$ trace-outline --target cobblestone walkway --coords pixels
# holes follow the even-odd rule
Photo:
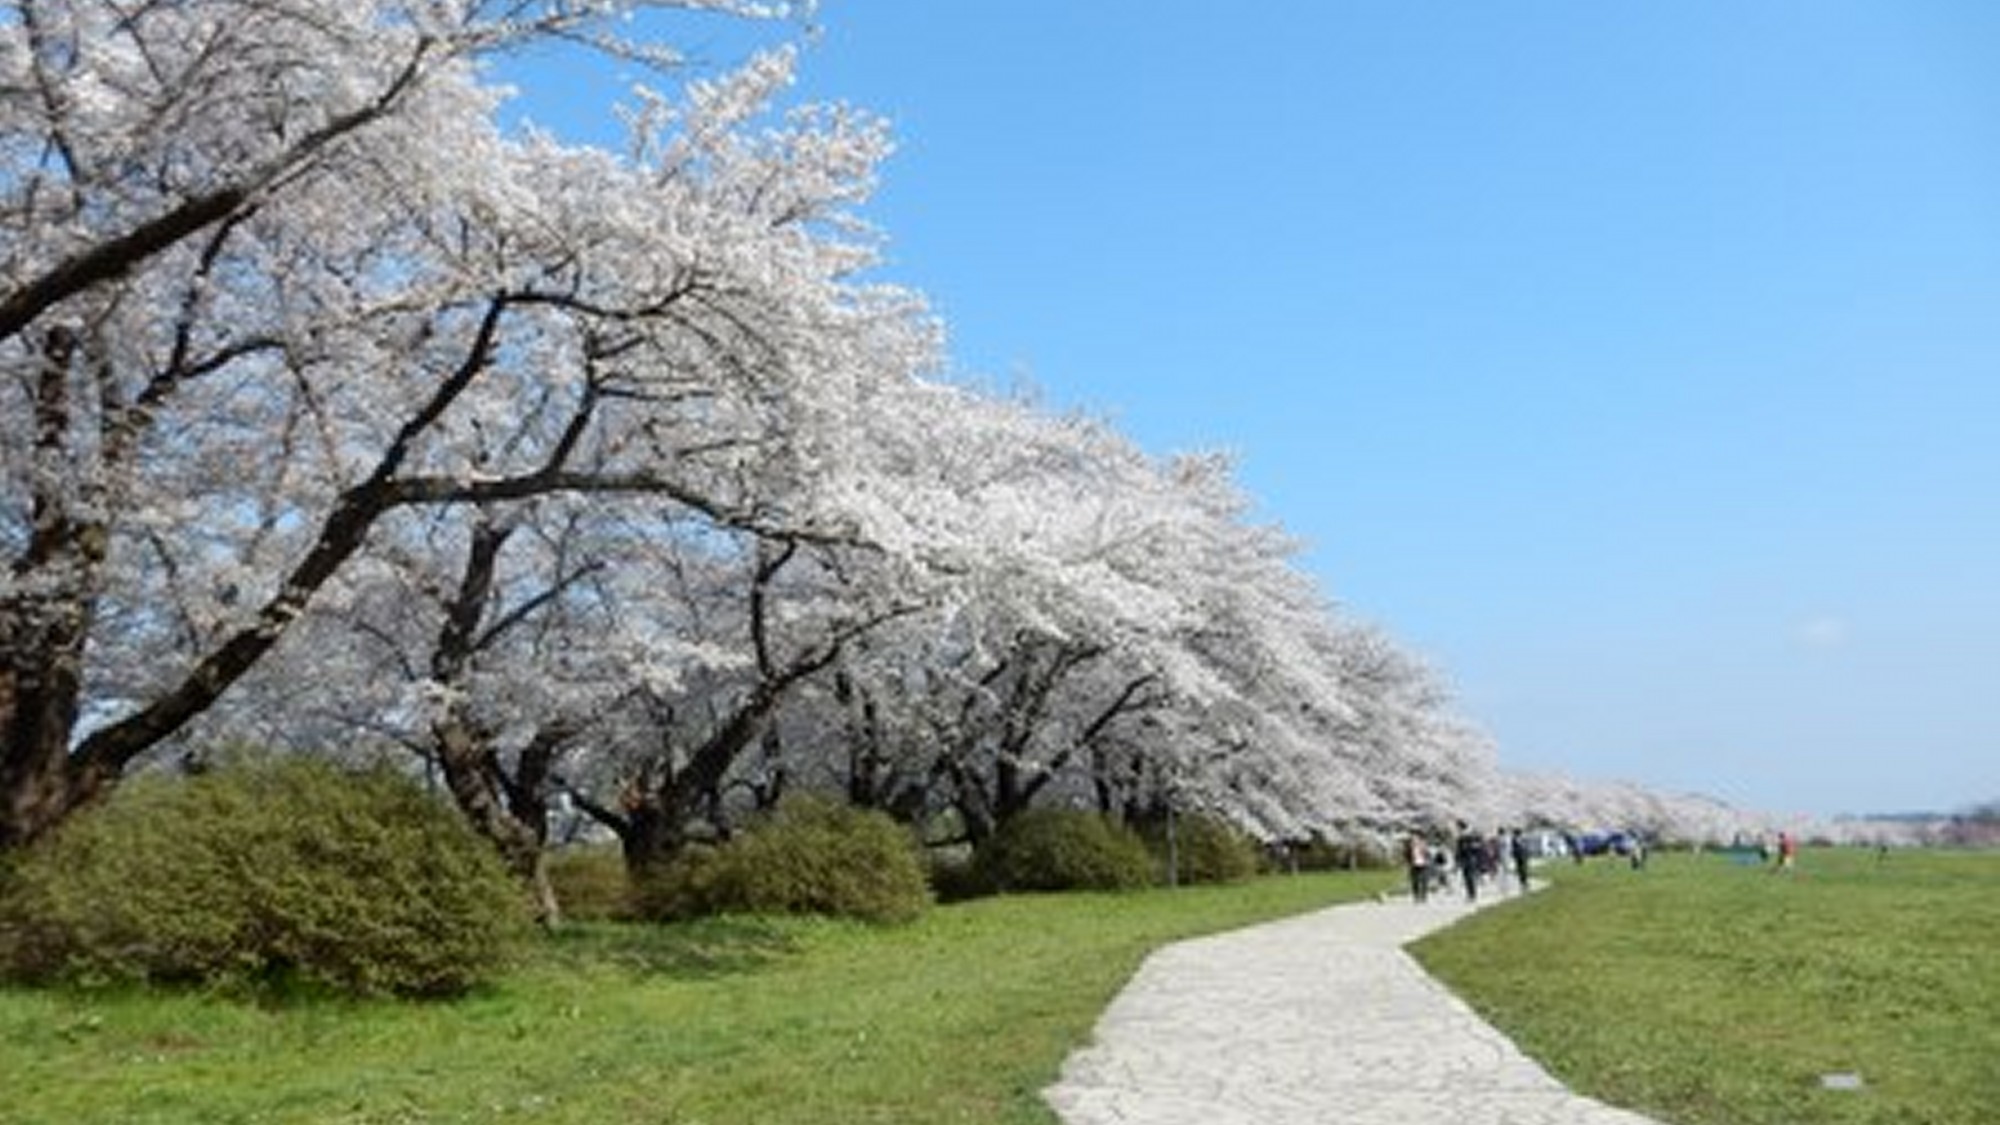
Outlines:
[[[1455,900],[1418,905],[1399,899],[1339,906],[1313,914],[1168,946],[1154,953],[1101,1017],[1092,1044],[1067,1059],[1060,1081],[1043,1094],[1067,1125],[1657,1125],[1650,1119],[1579,1096],[1566,1089],[1422,970],[1400,947],[1463,916],[1473,908]]]

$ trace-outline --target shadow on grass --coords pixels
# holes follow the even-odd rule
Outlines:
[[[796,951],[798,944],[792,932],[779,921],[753,917],[724,917],[669,924],[593,922],[571,925],[540,941],[530,956],[535,961],[573,971],[608,969],[639,977],[658,976],[697,980],[754,972]]]

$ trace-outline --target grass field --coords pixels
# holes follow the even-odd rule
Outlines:
[[[1037,1096],[1148,950],[1169,940],[1291,914],[1371,893],[1393,880],[1380,875],[1275,877],[1236,887],[1102,895],[1012,897],[938,908],[913,926],[886,928],[796,920],[723,922],[681,927],[583,927],[538,948],[500,985],[453,1003],[254,1004],[198,995],[0,991],[0,1121],[15,1125],[126,1123],[648,1122],[680,1125],[1054,1122]]]
[[[23,1125],[86,1122],[524,1122],[809,1123],[1053,1122],[1037,1096],[1147,950],[1164,942],[1368,895],[1392,880],[1379,875],[1275,877],[1244,886],[1105,896],[1023,896],[938,908],[915,925],[887,929],[802,920],[732,921],[663,928],[587,926],[534,948],[500,984],[454,1003],[251,1003],[197,994],[0,991],[0,1122]],[[1588,1093],[1680,1125],[1994,1125],[2000,1104],[2000,854],[1807,852],[1795,876],[1776,876],[1717,857],[1661,856],[1642,874],[1608,862],[1557,870],[1559,891],[1482,913],[1418,946],[1420,959],[1560,1076]],[[1859,1074],[1860,1090],[1822,1089],[1825,1074]]]
[[[1683,1125],[1993,1125],[2000,1120],[2000,853],[1895,852],[1879,860],[1868,850],[1820,850],[1803,853],[1798,872],[1784,876],[1719,855],[1658,857],[1644,873],[1612,861],[1555,869],[1557,892],[1478,915],[1417,945],[1419,960],[1560,1077],[1585,1093]],[[1859,1075],[1859,1089],[1825,1089],[1822,1075]]]

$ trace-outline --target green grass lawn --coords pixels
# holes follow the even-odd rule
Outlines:
[[[1560,1078],[1599,1098],[1680,1125],[1986,1125],[2000,1122],[2000,853],[1895,852],[1880,861],[1868,850],[1806,851],[1795,874],[1779,876],[1721,855],[1660,857],[1643,873],[1613,861],[1555,868],[1556,890],[1473,918],[1416,946],[1420,961]],[[1822,1088],[1827,1074],[1859,1074],[1856,1091]]]
[[[1055,1121],[1037,1097],[1147,951],[1170,940],[1278,917],[1373,893],[1393,880],[1379,875],[1274,877],[1239,886],[1111,895],[1019,896],[937,908],[912,926],[880,928],[805,920],[731,921],[664,928],[588,926],[533,948],[520,968],[496,986],[457,1002],[424,1004],[302,1002],[263,1006],[210,996],[132,991],[113,994],[0,989],[0,1123],[292,1122],[547,1122],[801,1125]]]

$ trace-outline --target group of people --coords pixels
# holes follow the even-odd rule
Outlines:
[[[1482,881],[1502,885],[1510,871],[1520,891],[1529,889],[1531,850],[1523,833],[1517,829],[1503,829],[1491,835],[1481,835],[1459,820],[1454,832],[1429,834],[1414,829],[1403,838],[1403,858],[1409,874],[1412,900],[1419,903],[1427,902],[1432,893],[1448,891],[1455,873],[1461,881],[1467,902],[1476,901]]]

